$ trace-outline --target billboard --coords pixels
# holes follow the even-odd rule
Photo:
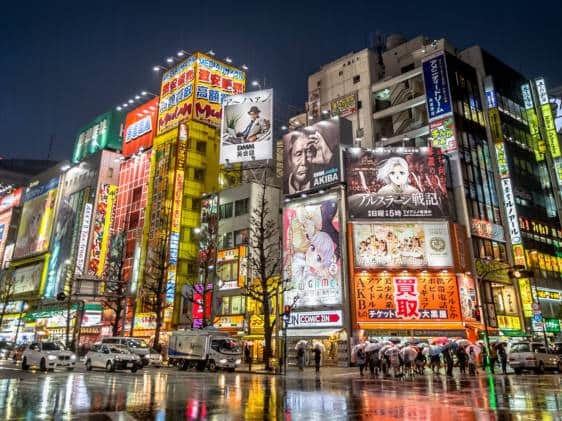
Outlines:
[[[339,236],[340,231],[338,198],[337,194],[330,194],[308,200],[288,203],[283,212],[283,266],[285,278],[290,280],[290,290],[285,293],[285,303],[292,303],[295,297],[299,297],[296,303],[298,307],[312,307],[326,305],[336,305],[342,303],[342,287],[341,264],[342,251]]]
[[[536,78],[535,84],[543,118],[546,135],[546,142],[553,158],[557,158],[561,156],[561,152],[560,145],[556,129],[551,107],[545,82],[543,78]]]
[[[354,263],[356,268],[364,269],[387,268],[406,268],[449,267],[453,266],[453,259],[448,226],[446,222],[440,223],[416,223],[352,224],[354,255]]]
[[[439,148],[445,152],[453,151],[457,149],[457,145],[455,137],[455,127],[453,117],[451,116],[433,121],[429,124],[430,128],[431,145],[436,148]]]
[[[216,127],[220,127],[223,100],[230,95],[243,93],[245,86],[245,73],[237,68],[225,64],[211,57],[201,53],[196,53],[164,73],[161,86],[160,102],[158,116],[158,135],[177,127],[180,122],[186,119],[193,119]]]
[[[363,273],[359,272],[354,275],[354,303],[357,322],[368,322],[425,321],[442,322],[461,321],[461,310],[457,282],[454,274],[437,274],[403,275]]]
[[[20,205],[22,196],[23,188],[19,187],[10,193],[0,197],[0,213],[12,208]]]
[[[447,191],[445,173],[441,150],[434,148],[379,148],[375,150],[352,148],[344,151],[344,164],[347,184],[348,210],[350,218],[442,218],[448,216]]]
[[[75,143],[72,161],[74,163],[80,162],[86,157],[104,149],[120,150],[122,145],[122,125],[125,114],[112,110],[97,117],[91,122],[80,129]]]
[[[87,275],[101,277],[105,268],[105,262],[107,254],[110,234],[111,220],[118,186],[109,184],[102,184],[99,188],[96,208],[93,220],[93,230],[90,251],[89,261]]]
[[[422,66],[423,77],[427,101],[427,109],[429,121],[452,114],[452,107],[447,72],[445,54],[440,54],[423,61]]]
[[[156,97],[151,100],[136,108],[126,115],[124,126],[122,153],[125,157],[131,156],[140,150],[152,147],[154,137],[156,130],[156,126],[159,98]]]
[[[12,211],[8,209],[8,211],[0,213],[0,261],[1,261],[9,232],[10,224],[12,216]]]
[[[333,116],[336,115],[342,117],[346,117],[356,112],[357,110],[357,92],[356,92],[337,98],[331,101],[330,106],[331,115]]]
[[[24,198],[24,202],[13,258],[17,259],[35,254],[46,252],[48,249],[50,239],[59,179],[54,178],[46,182],[27,189]]]
[[[15,282],[14,285],[14,296],[18,296],[24,294],[33,293],[37,294],[40,288],[45,261],[42,259],[29,265],[19,267],[15,269],[13,274]]]
[[[341,182],[339,144],[349,143],[351,132],[345,133],[342,124],[344,120],[335,118],[318,122],[313,125],[301,130],[294,130],[285,134],[283,138],[284,152],[284,193],[290,195],[326,187]],[[344,138],[347,133],[349,138]]]
[[[221,132],[220,164],[272,159],[273,130],[272,126],[273,116],[273,90],[262,90],[228,97],[224,98]]]

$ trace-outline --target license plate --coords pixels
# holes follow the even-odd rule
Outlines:
[[[130,362],[126,364],[127,368],[132,368],[133,367],[133,363],[131,362]]]

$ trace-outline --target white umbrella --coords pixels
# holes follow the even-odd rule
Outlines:
[[[380,348],[379,353],[379,358],[382,358],[382,356],[386,355],[386,351],[389,349],[394,347],[394,345],[390,344],[392,345],[385,345]]]
[[[395,347],[389,347],[389,348],[385,350],[385,355],[396,355],[400,353],[400,349],[394,346]]]
[[[416,357],[418,354],[418,350],[415,348],[411,346],[407,346],[400,350],[400,354],[404,360],[410,362],[414,361]]]
[[[304,349],[306,348],[307,344],[308,344],[306,340],[299,340],[295,346],[295,350]]]
[[[313,345],[313,349],[318,349],[322,352],[325,352],[325,348],[324,344],[318,341],[314,341]]]
[[[367,343],[364,349],[365,352],[372,352],[380,350],[384,345],[381,343]]]

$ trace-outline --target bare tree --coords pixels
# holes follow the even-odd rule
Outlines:
[[[273,354],[272,341],[274,326],[279,316],[277,309],[273,307],[274,298],[278,299],[287,289],[287,283],[279,276],[281,268],[281,244],[278,215],[278,209],[274,209],[267,197],[266,172],[258,198],[258,204],[253,210],[250,218],[249,255],[250,278],[242,290],[242,295],[253,300],[261,305],[264,322],[264,337],[265,343],[263,354],[266,370],[270,369],[270,360]],[[275,315],[275,322],[271,323],[271,315]]]
[[[165,231],[161,229],[159,235],[149,244],[142,288],[143,303],[147,310],[155,314],[155,319],[154,348],[160,352],[160,335],[164,319],[164,311],[169,308],[173,305],[167,301],[167,296],[173,293],[175,285],[166,280],[168,266],[167,257],[167,252],[168,242],[166,236]]]
[[[13,270],[7,269],[2,269],[0,272],[0,301],[2,304],[2,308],[0,314],[0,328],[1,328],[6,311],[8,307],[9,302],[13,300],[15,291],[15,278],[13,275]]]
[[[125,233],[121,231],[113,235],[111,241],[111,245],[109,253],[107,275],[105,285],[105,293],[102,302],[105,308],[112,310],[114,315],[110,322],[113,336],[118,336],[120,331],[124,331],[124,323],[121,322],[124,318],[125,303],[127,284],[123,277],[123,264],[125,256]]]

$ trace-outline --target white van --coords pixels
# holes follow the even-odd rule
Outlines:
[[[148,344],[145,340],[141,338],[129,337],[106,337],[101,339],[101,343],[106,344],[115,344],[124,346],[128,348],[130,352],[137,354],[141,359],[143,366],[149,365],[149,360],[150,348]]]

